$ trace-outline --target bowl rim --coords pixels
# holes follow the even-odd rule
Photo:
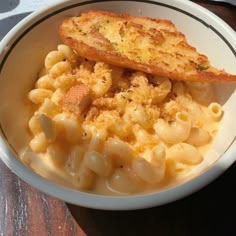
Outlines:
[[[17,155],[13,148],[8,144],[7,139],[4,134],[4,131],[0,123],[0,157],[7,166],[17,175],[26,182],[43,192],[66,202],[90,208],[108,210],[127,210],[140,209],[167,204],[168,203],[173,202],[197,191],[211,182],[219,176],[235,162],[236,158],[236,139],[224,154],[210,167],[198,176],[182,184],[162,190],[158,192],[153,192],[146,194],[123,196],[111,196],[99,195],[70,189],[49,181],[34,172],[20,161],[17,157]],[[62,2],[58,1],[35,12],[29,15],[16,25],[3,39],[0,43],[0,53],[4,53],[3,58],[0,63],[0,74],[8,57],[21,38],[30,31],[32,26],[38,24],[54,14],[51,13],[52,10],[57,13],[61,11],[61,9],[68,9],[91,3],[100,2],[108,2],[104,0],[88,1],[83,1],[68,0],[70,1]],[[212,20],[216,21],[231,37],[234,37],[236,45],[236,36],[235,31],[216,15],[208,10],[190,1],[174,0],[168,0],[138,1],[132,0],[129,2],[141,2],[154,4],[165,5],[171,4],[172,8],[177,8],[174,3],[182,4],[201,12],[207,16]],[[206,24],[210,27],[206,22],[198,18],[202,23]],[[231,47],[232,50],[236,58],[235,49]],[[223,38],[228,42],[222,34],[217,31]],[[19,36],[15,36],[23,29]]]

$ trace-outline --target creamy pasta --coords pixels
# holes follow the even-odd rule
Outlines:
[[[74,188],[100,194],[134,194],[152,191],[156,191],[189,175],[194,168],[204,160],[205,152],[215,137],[223,112],[221,106],[215,101],[212,85],[208,83],[181,82],[136,71],[117,67],[101,62],[90,61],[80,57],[66,45],[59,45],[57,50],[48,53],[42,69],[33,89],[28,93],[28,98],[34,106],[34,111],[29,120],[28,126],[32,136],[28,146],[21,156],[22,160],[33,169],[37,169],[37,158],[42,157],[64,175],[72,184]],[[212,96],[207,96],[203,91],[208,91]]]

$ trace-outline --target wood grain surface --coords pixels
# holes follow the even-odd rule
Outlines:
[[[88,209],[68,204],[47,195],[30,186],[13,174],[0,160],[0,236],[68,236],[88,236],[148,235],[173,236],[171,235],[192,236],[213,235],[232,236],[236,235],[236,223],[235,219],[236,205],[236,163],[219,178],[195,194],[173,203],[159,207],[144,210],[132,211],[105,211]],[[236,30],[236,7],[222,4],[210,4],[205,1],[195,1],[207,8],[225,20],[230,26]]]
[[[42,236],[46,235],[51,236],[57,235],[68,236],[84,236],[86,235],[75,221],[67,207],[67,205],[63,202],[47,195],[37,190],[20,179],[15,175],[0,161],[0,171],[1,175],[0,184],[0,236],[38,236],[38,235]]]

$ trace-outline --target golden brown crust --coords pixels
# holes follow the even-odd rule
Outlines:
[[[60,27],[60,36],[65,43],[78,52],[78,54],[88,59],[96,61],[101,61],[118,66],[134,69],[161,76],[168,77],[172,79],[194,81],[236,81],[236,75],[229,74],[222,70],[217,69],[211,66],[207,57],[197,52],[195,48],[189,45],[184,35],[178,31],[172,22],[167,20],[152,19],[147,17],[135,17],[123,14],[119,15],[111,12],[95,11],[89,11],[88,13],[84,13],[79,17],[66,18]]]
[[[85,85],[83,84],[79,84],[70,88],[65,95],[62,100],[62,107],[67,111],[72,112],[76,114],[80,114],[89,104],[91,99],[90,89]]]

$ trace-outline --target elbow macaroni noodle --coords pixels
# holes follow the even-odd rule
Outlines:
[[[191,128],[191,122],[188,113],[184,112],[178,112],[177,114],[176,112],[175,122],[174,122],[170,124],[166,121],[163,119],[159,119],[154,125],[154,129],[160,138],[166,143],[175,144],[186,140],[189,136]]]
[[[211,84],[205,83],[172,81],[168,79],[122,68],[118,68],[102,62],[93,62],[80,57],[66,45],[59,45],[57,50],[49,52],[45,59],[44,65],[34,87],[28,94],[28,99],[34,104],[35,110],[28,124],[32,137],[28,146],[21,156],[23,162],[30,166],[38,156],[34,153],[47,156],[56,168],[64,173],[75,188],[85,191],[103,194],[131,194],[155,191],[188,175],[191,170],[204,160],[204,154],[200,148],[209,146],[215,135],[215,129],[223,115],[222,107],[214,100],[214,92]],[[89,88],[91,92],[88,96],[88,102],[85,109],[79,113],[74,113],[65,109],[62,101],[71,87],[79,84],[83,84]],[[208,97],[204,90],[211,95]]]

